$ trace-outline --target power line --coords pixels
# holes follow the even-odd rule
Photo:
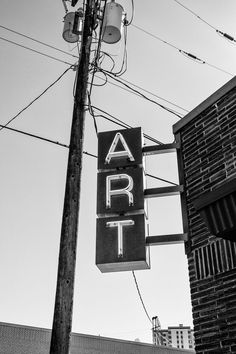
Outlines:
[[[53,49],[64,54],[66,54],[74,58],[78,59],[79,57],[68,52],[51,45],[44,42],[36,39],[32,37],[19,32],[2,25],[0,25],[0,28],[2,28],[10,32],[18,35],[28,39],[45,46],[51,49]]]
[[[20,47],[31,51],[40,55],[42,55],[49,58],[68,65],[74,65],[72,64],[55,57],[31,48],[20,44],[2,37],[0,37],[0,39],[1,39],[12,44],[16,45]],[[187,112],[188,112],[186,109],[173,103],[173,102],[169,101],[162,97],[155,94],[150,91],[143,88],[129,81],[122,78],[121,80],[139,89],[152,95],[153,96],[158,98],[170,104]],[[78,57],[71,54],[60,49],[45,43],[45,42],[40,41],[35,39],[31,37],[18,32],[10,29],[4,26],[0,25],[0,27],[1,27],[10,31],[32,40],[36,42],[44,45],[50,48],[52,48],[58,51],[72,56],[73,57],[78,58]],[[122,87],[100,77],[96,77],[114,86],[121,88]],[[140,94],[141,93],[132,91],[132,88],[127,89],[123,88],[123,89],[130,93],[130,89],[134,95],[140,96]]]
[[[0,36],[0,39],[9,43],[13,44],[17,46],[28,50],[38,54],[54,60],[62,63],[67,65],[74,66],[74,64],[68,62],[57,58],[53,56],[46,54],[37,50],[35,50],[29,47],[22,45],[18,43],[5,38]]]
[[[174,1],[186,10],[192,14],[209,27],[213,29],[219,34],[228,40],[234,42],[236,42],[235,38],[232,36],[220,30],[219,30],[208,22],[186,6],[181,3],[180,1],[176,0],[174,0]]]
[[[71,66],[65,70],[56,80],[52,83],[40,94],[26,106],[21,110],[13,117],[2,127],[1,126],[0,131],[5,127],[7,126],[14,120],[22,113],[27,109],[35,102],[41,97],[53,86],[73,67],[74,66]]]
[[[137,88],[159,99],[163,100],[163,101],[172,105],[188,113],[189,111],[186,109],[164,98],[148,90],[123,78],[119,78],[120,80]],[[124,90],[137,96],[140,97],[140,94],[129,89],[114,83],[108,80],[107,78],[105,79],[101,77],[97,76],[94,76],[97,78],[103,81]],[[103,86],[102,84],[101,86]],[[181,114],[180,112],[179,114]]]
[[[177,186],[179,185],[175,183],[167,180],[165,179],[163,179],[159,177],[157,177],[153,175],[146,173],[145,174],[146,176],[159,180],[173,185]]]
[[[28,132],[13,128],[1,125],[0,124],[1,129],[6,129],[10,131],[16,132],[20,134],[35,138],[36,139],[37,139],[48,142],[53,144],[67,148],[69,148],[69,146],[65,144],[46,138],[30,133],[28,133]]]
[[[101,115],[96,115],[96,117],[101,117],[109,121],[122,127],[128,129],[126,128],[131,128],[133,127],[129,125],[120,119],[119,119],[107,112],[93,105],[92,107],[96,110],[97,110],[102,113],[108,115],[108,117],[105,116],[100,114]],[[160,145],[164,144],[164,143],[146,134],[144,134],[144,137],[149,140],[155,143]]]
[[[144,310],[147,317],[150,322],[152,323],[152,321],[147,311],[146,307],[142,298],[142,297],[138,284],[134,271],[132,271],[132,273],[135,283],[138,294]]]
[[[182,117],[180,114],[173,110],[151,99],[146,96],[142,93],[133,88],[124,82],[119,79],[115,76],[114,76],[110,73],[98,67],[99,71],[103,72],[108,76],[114,80],[120,83],[125,86],[129,89],[133,91],[145,99],[165,110],[181,119]]]
[[[170,104],[176,107],[177,108],[179,108],[184,111],[188,113],[189,111],[186,109],[166,99],[148,90],[143,88],[144,87],[138,86],[138,85],[131,82],[123,78],[120,78],[120,80],[125,82],[126,83],[135,87],[153,96],[164,101],[165,102]]]
[[[0,125],[3,129],[7,129],[7,130],[11,131],[24,135],[37,139],[54,144],[60,146],[67,148],[69,148],[69,145],[64,144],[54,140],[42,137],[41,136],[30,133],[17,129]],[[82,151],[84,152],[82,153],[92,157],[97,158],[97,156],[93,154],[86,151]]]
[[[206,65],[224,73],[231,76],[233,76],[235,75],[213,64],[211,64],[206,61],[199,58],[195,55],[191,53],[181,49],[167,41],[162,39],[159,37],[147,31],[139,26],[132,24],[130,25],[150,36],[173,48],[177,50],[178,50],[179,53],[183,54],[189,58],[197,62],[202,64],[206,64]]]

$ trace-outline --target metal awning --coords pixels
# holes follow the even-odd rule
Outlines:
[[[197,211],[199,211],[201,216],[205,222],[211,234],[226,239],[236,242],[236,178],[226,181],[226,182],[211,192],[206,193],[201,196],[195,201],[194,205]]]

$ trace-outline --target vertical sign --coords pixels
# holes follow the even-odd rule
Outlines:
[[[97,187],[97,217],[96,254],[96,264],[102,272],[109,272],[131,270],[145,269],[149,268],[149,256],[145,241],[146,218],[144,196],[144,178],[142,148],[142,132],[140,128],[129,129],[99,133],[98,138],[98,164]]]

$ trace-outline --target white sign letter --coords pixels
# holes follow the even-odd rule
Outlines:
[[[133,195],[131,192],[131,191],[133,188],[133,181],[132,177],[126,174],[119,174],[117,175],[111,175],[106,177],[106,207],[109,208],[111,207],[111,196],[120,195],[126,195],[128,196],[129,206],[133,204]],[[121,189],[116,189],[112,190],[111,185],[112,181],[114,181],[121,180],[121,179],[129,181],[126,187]]]
[[[118,229],[118,257],[123,257],[123,227],[125,226],[134,225],[134,221],[132,220],[119,220],[121,221],[116,221],[108,222],[105,224],[109,227],[117,227]]]
[[[134,158],[123,136],[121,133],[117,133],[115,136],[111,145],[108,153],[105,159],[105,163],[109,164],[111,159],[117,157],[127,157],[130,161],[134,161]],[[116,148],[119,141],[121,142],[124,148],[124,150],[119,151],[115,151]]]

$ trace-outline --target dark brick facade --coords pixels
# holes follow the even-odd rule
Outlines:
[[[236,353],[236,233],[234,242],[217,238],[210,233],[204,221],[195,207],[196,200],[200,197],[215,190],[230,180],[236,178],[236,77],[235,77],[174,126],[174,132],[176,140],[181,145],[178,155],[180,181],[184,186],[184,192],[181,196],[184,225],[184,232],[188,232],[188,240],[186,244],[186,251],[188,259],[195,338],[196,350],[198,354]],[[236,209],[236,204],[231,206]]]
[[[114,339],[97,336],[78,334],[72,334],[70,354],[151,354],[193,354],[193,351],[174,348],[168,348],[161,346],[155,346],[148,344]],[[51,331],[46,329],[32,327],[5,323],[0,323],[0,354],[49,354]]]

